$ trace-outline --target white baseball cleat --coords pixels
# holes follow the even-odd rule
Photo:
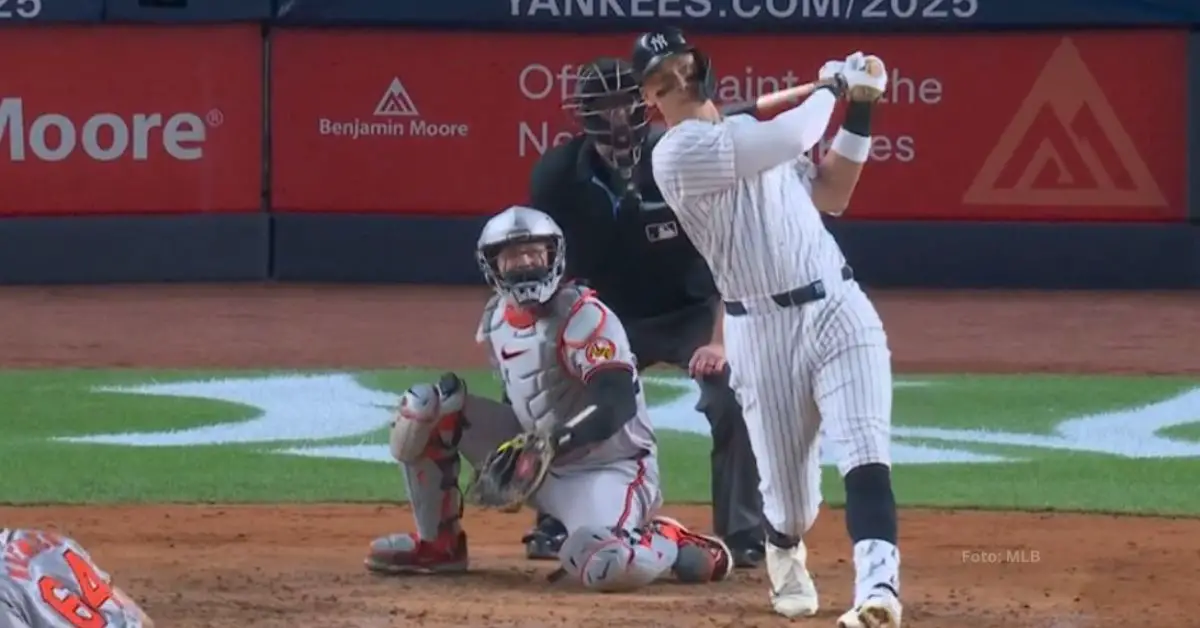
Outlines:
[[[814,616],[819,608],[818,593],[812,578],[806,567],[807,551],[803,542],[790,549],[777,547],[768,542],[766,546],[766,565],[772,588],[770,599],[774,610],[779,614],[789,618]]]
[[[890,593],[882,593],[868,598],[862,603],[842,615],[838,621],[837,628],[901,628],[902,606],[898,599]]]

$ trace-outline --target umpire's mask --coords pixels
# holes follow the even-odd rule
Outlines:
[[[574,95],[564,100],[563,109],[577,120],[586,135],[590,137],[598,153],[626,185],[626,193],[637,194],[633,171],[641,158],[642,147],[649,131],[646,106],[630,65],[623,60],[605,57],[581,66]]]

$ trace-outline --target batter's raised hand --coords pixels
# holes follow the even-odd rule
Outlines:
[[[845,60],[829,60],[820,69],[818,73],[818,79],[822,81],[826,81],[838,79],[844,70],[845,64]]]
[[[693,377],[703,377],[720,373],[726,366],[725,350],[723,345],[717,344],[708,344],[697,348],[689,362],[689,374]]]
[[[858,51],[846,58],[841,74],[848,87],[847,94],[850,100],[870,102],[877,101],[885,93],[887,85],[887,76],[886,67],[880,57],[864,55]]]

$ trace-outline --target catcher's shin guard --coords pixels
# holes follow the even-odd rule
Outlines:
[[[458,534],[463,510],[463,498],[458,482],[461,464],[458,447],[465,425],[461,412],[466,394],[465,384],[453,373],[443,376],[433,391],[410,389],[405,395],[397,425],[404,421],[425,421],[429,423],[429,432],[420,455],[401,464],[420,539],[432,540],[447,534]],[[393,429],[393,446],[398,430]]]
[[[436,385],[425,383],[414,385],[401,396],[397,413],[392,425],[390,437],[390,449],[393,456],[398,462],[414,462],[425,457],[430,441],[439,439],[448,446],[457,447],[463,425],[461,418],[467,395],[466,384],[454,373],[445,373]],[[455,417],[452,428],[449,422],[441,419]]]
[[[567,538],[559,554],[563,571],[579,580],[586,588],[604,592],[630,591],[649,584],[670,570],[677,560],[679,547],[672,539],[648,531],[629,532],[623,529],[583,526],[573,531]]]

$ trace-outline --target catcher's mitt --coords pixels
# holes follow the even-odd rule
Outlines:
[[[539,489],[552,463],[556,448],[549,438],[533,433],[524,433],[502,444],[490,454],[480,467],[476,469],[468,495],[472,502],[483,507],[496,508],[506,512],[515,512]]]

